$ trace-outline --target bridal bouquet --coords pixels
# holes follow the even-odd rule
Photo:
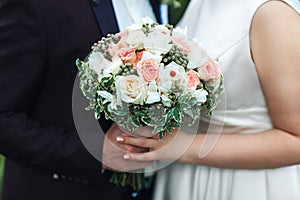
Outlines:
[[[133,24],[123,31],[114,35],[108,35],[92,46],[92,51],[84,62],[77,59],[80,79],[80,87],[83,93],[90,103],[87,109],[94,109],[97,120],[103,114],[106,119],[115,121],[121,128],[132,134],[137,135],[139,127],[150,127],[153,135],[158,134],[161,139],[174,129],[179,129],[184,119],[189,119],[190,126],[199,118],[202,108],[209,115],[217,105],[219,95],[223,90],[223,77],[216,61],[209,57],[197,42],[188,38],[182,29],[174,28],[169,25],[160,25],[146,19],[143,23]]]

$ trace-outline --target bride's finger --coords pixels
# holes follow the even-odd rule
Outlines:
[[[125,160],[140,161],[152,161],[159,160],[157,153],[156,152],[158,151],[151,151],[153,152],[141,153],[128,153],[123,156],[123,157]]]
[[[156,146],[159,141],[156,139],[151,138],[137,137],[128,137],[118,136],[117,138],[116,136],[116,141],[120,143],[131,145],[132,145],[145,148],[152,148]]]

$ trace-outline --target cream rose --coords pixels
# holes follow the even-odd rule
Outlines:
[[[153,81],[157,79],[159,72],[159,66],[160,66],[159,62],[152,60],[142,60],[137,63],[137,72],[140,77],[147,83]]]
[[[117,99],[118,105],[121,105],[121,101],[128,103],[131,103],[143,105],[144,100],[146,96],[145,85],[144,83],[138,76],[134,75],[130,75],[126,76],[117,76],[116,81]]]

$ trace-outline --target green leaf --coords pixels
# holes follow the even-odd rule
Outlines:
[[[138,116],[132,115],[131,114],[131,118],[133,123],[136,127],[139,127],[141,125],[137,117]]]
[[[165,121],[166,121],[167,124],[173,117],[174,115],[174,108],[172,108],[168,111],[167,116]]]
[[[84,109],[87,110],[87,111],[95,109],[95,104],[90,104],[89,106]]]
[[[115,77],[111,74],[106,76],[105,76],[101,78],[100,83],[101,81],[101,87],[103,90],[110,91],[114,85],[115,81]]]
[[[136,116],[143,117],[147,117],[147,113],[146,113],[142,111],[134,111],[134,113]]]
[[[77,67],[79,71],[82,71],[82,63],[80,59],[76,59],[76,61],[75,62]]]
[[[178,102],[182,103],[186,102],[188,95],[186,94],[185,95],[181,95],[178,99]]]
[[[134,122],[132,116],[129,116],[127,126],[125,126],[125,128],[131,131],[133,131],[138,127]]]
[[[162,131],[158,133],[160,141],[161,140],[162,140],[165,135],[166,137],[166,132],[164,131]]]
[[[165,130],[163,126],[158,126],[154,127],[154,128],[153,132],[157,133],[161,132]]]
[[[173,132],[172,131],[172,126],[170,126],[170,123],[166,128],[169,133]]]
[[[192,113],[192,110],[189,108],[183,108],[183,112],[188,115],[190,116],[194,115]]]
[[[174,120],[178,123],[181,123],[182,122],[180,110],[175,107],[173,112],[173,116]]]
[[[197,98],[195,97],[191,97],[190,99],[189,97],[187,104],[189,104],[191,106],[195,105],[197,102]]]
[[[154,122],[149,118],[141,118],[141,120],[145,125],[149,126],[153,126],[155,124],[151,123]]]
[[[113,114],[114,113],[119,116],[125,116],[129,114],[127,110],[119,109],[115,110],[113,110]]]
[[[181,126],[181,124],[179,123],[172,123],[171,126],[173,129],[179,129]]]
[[[102,110],[98,105],[95,110],[95,118],[98,119],[100,118]]]

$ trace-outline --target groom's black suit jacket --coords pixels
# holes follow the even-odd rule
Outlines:
[[[0,0],[0,152],[6,156],[6,163],[4,185],[4,200],[60,200],[104,199],[119,200],[130,199],[130,189],[119,189],[108,182],[108,178],[101,174],[101,163],[91,156],[80,141],[74,125],[72,114],[72,90],[77,71],[75,64],[76,58],[84,59],[89,52],[92,44],[102,37],[91,3],[87,0]],[[110,123],[104,122],[101,125],[104,130],[109,129]]]

